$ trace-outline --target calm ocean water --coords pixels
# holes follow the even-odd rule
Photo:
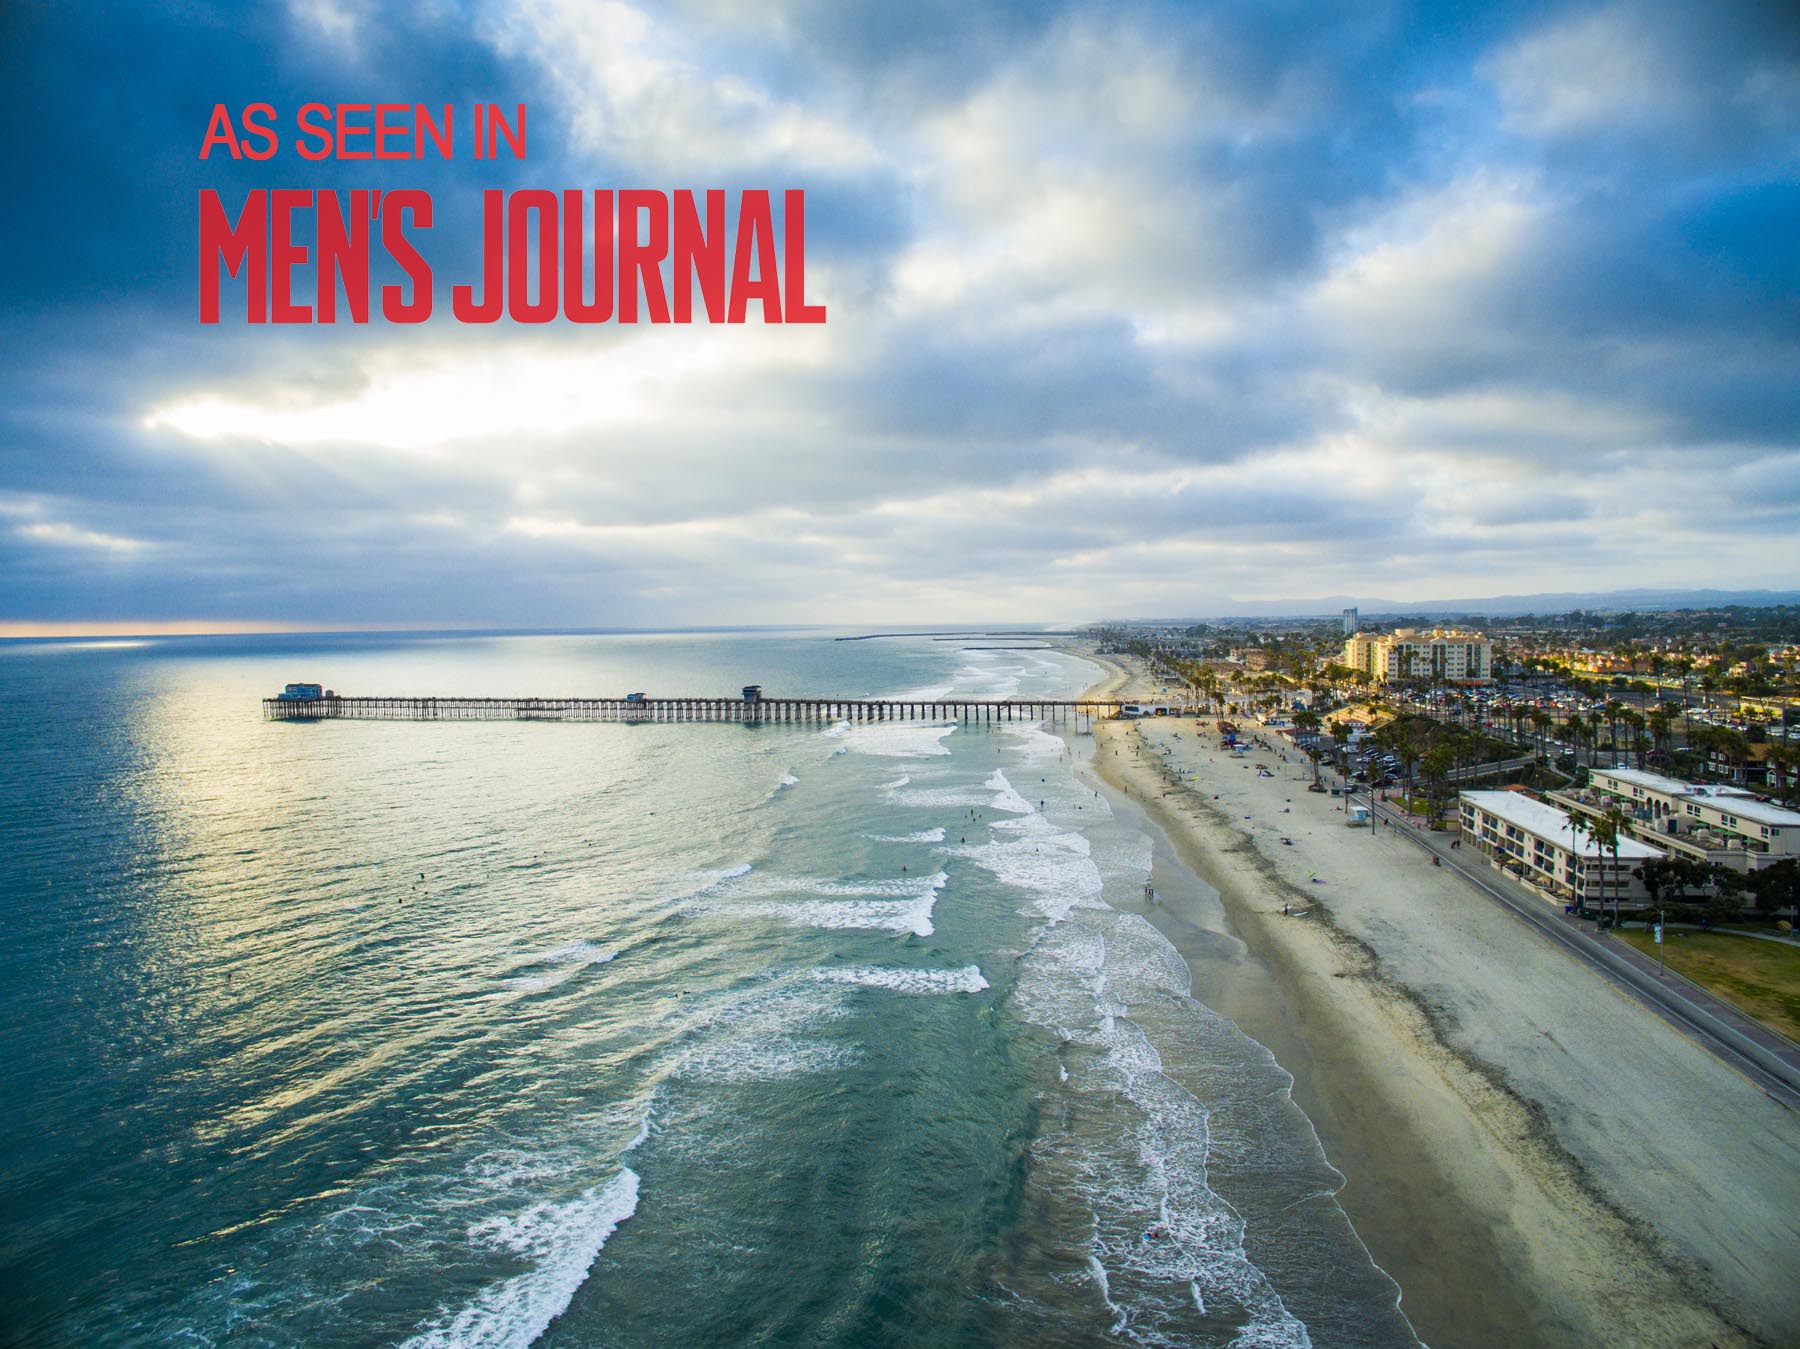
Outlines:
[[[33,1345],[1303,1345],[1413,1344],[1392,1283],[1372,1265],[1331,1196],[1339,1185],[1269,1054],[1189,994],[1186,966],[1136,908],[1151,846],[1080,779],[1079,754],[1039,727],[263,723],[257,699],[293,679],[366,693],[726,693],[758,681],[773,694],[1069,693],[1093,681],[1093,667],[1047,651],[982,651],[921,639],[845,642],[796,632],[641,636],[229,639],[0,646],[0,912],[4,912],[0,1244],[5,1341]]]

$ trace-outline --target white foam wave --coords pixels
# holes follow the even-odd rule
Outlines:
[[[955,672],[961,695],[976,700],[1012,698],[1020,688],[1019,675],[1026,673],[1023,666],[1000,667],[990,653],[970,652],[969,662]]]
[[[693,911],[707,915],[737,917],[773,917],[797,926],[853,930],[885,930],[927,936],[934,932],[932,917],[938,893],[947,882],[947,874],[941,871],[931,875],[858,881],[749,872],[714,885]]]
[[[859,1061],[855,1048],[815,1037],[820,1028],[850,1015],[842,989],[820,987],[818,982],[790,976],[782,980],[760,984],[711,1009],[693,1028],[692,1042],[675,1053],[670,1065],[675,1078],[725,1084],[782,1079],[840,1068]]]
[[[940,826],[934,828],[901,835],[871,834],[866,836],[875,841],[894,843],[941,843],[946,835],[945,829]]]
[[[927,724],[894,722],[851,725],[845,722],[835,725],[824,734],[844,739],[847,748],[856,753],[887,758],[919,758],[947,756],[952,752],[942,741],[957,730],[955,723]]]
[[[851,1047],[780,1036],[754,1042],[731,1042],[701,1046],[687,1054],[675,1070],[675,1076],[686,1080],[722,1084],[770,1081],[810,1075],[854,1065],[860,1057]]]
[[[1148,921],[1098,904],[1071,921],[1047,926],[1022,962],[1013,1000],[1021,1014],[1089,1052],[1074,1059],[1059,1055],[1056,1077],[1070,1089],[1126,1104],[1107,1131],[1045,1136],[1037,1145],[1042,1161],[1082,1198],[1094,1217],[1089,1267],[1120,1332],[1145,1343],[1168,1342],[1185,1307],[1235,1306],[1246,1320],[1234,1344],[1294,1348],[1310,1343],[1305,1326],[1289,1312],[1271,1283],[1244,1251],[1244,1220],[1208,1185],[1209,1111],[1199,1099],[1164,1073],[1161,1056],[1132,1013],[1136,1004],[1160,1006],[1188,992],[1187,965]],[[1003,850],[1054,843],[1022,819],[1019,840]]]
[[[990,987],[977,966],[971,965],[958,969],[913,969],[873,966],[862,966],[843,968],[822,968],[813,971],[814,977],[825,982],[889,989],[904,994],[947,994],[980,992]]]
[[[1112,1299],[1109,1279],[1104,1266],[1091,1251],[1088,1256],[1088,1263],[1103,1302],[1113,1314],[1114,1318],[1109,1334],[1117,1335],[1123,1331],[1128,1321],[1127,1313]]]
[[[671,898],[678,900],[689,899],[704,895],[723,884],[748,874],[754,868],[750,862],[743,862],[728,867],[697,870],[689,873],[674,886]]]
[[[714,886],[710,892],[712,897],[723,899],[797,895],[855,898],[919,897],[942,888],[948,878],[942,871],[933,874],[850,881],[772,873],[749,872]]]
[[[1036,813],[994,823],[989,840],[972,844],[947,846],[939,851],[969,859],[1007,885],[1025,892],[1035,910],[1054,922],[1062,922],[1075,907],[1104,907],[1102,874],[1091,858],[1087,837],[1074,830],[1060,830]]]
[[[483,1153],[466,1164],[463,1171],[479,1188],[496,1193],[515,1192],[521,1186],[550,1179],[562,1179],[569,1173],[566,1161],[551,1155],[518,1148],[503,1148]]]
[[[897,805],[934,809],[982,807],[990,805],[990,796],[973,787],[954,787],[902,789],[901,784],[892,784],[887,791],[887,798]]]
[[[742,906],[740,912],[759,912],[766,916],[779,918],[793,925],[842,930],[884,930],[923,936],[933,935],[934,897],[928,896],[915,901],[847,903],[820,902],[788,905],[767,903]]]
[[[1030,814],[1036,809],[1015,790],[1003,771],[997,768],[984,785],[995,794],[986,804],[991,808],[1018,814]]]
[[[554,950],[522,959],[511,966],[504,977],[509,987],[527,992],[544,991],[565,982],[587,967],[612,961],[618,954],[617,948],[605,948],[585,940],[578,940]]]
[[[566,1308],[613,1232],[637,1210],[640,1177],[627,1167],[610,1181],[563,1202],[543,1201],[510,1218],[488,1218],[469,1227],[470,1241],[510,1252],[537,1262],[525,1272],[485,1288],[455,1314],[424,1329],[405,1342],[404,1349],[522,1349],[535,1341]]]
[[[1041,722],[1002,723],[1001,731],[1013,742],[1012,747],[1018,752],[1040,765],[1063,758],[1067,748],[1063,740],[1058,736],[1045,730]]]

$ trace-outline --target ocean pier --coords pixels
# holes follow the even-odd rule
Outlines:
[[[341,696],[329,691],[301,696],[282,695],[261,700],[265,719],[285,721],[356,720],[413,721],[516,721],[666,723],[805,724],[900,722],[952,722],[970,724],[1043,721],[1091,726],[1092,718],[1119,716],[1123,704],[1113,700],[995,699],[874,699],[833,697],[703,696],[647,697],[640,695],[596,697]]]

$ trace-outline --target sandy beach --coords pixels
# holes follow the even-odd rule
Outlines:
[[[1787,1344],[1800,1332],[1800,1289],[1791,1275],[1800,1241],[1800,1120],[1744,1078],[1390,830],[1347,827],[1338,799],[1306,791],[1312,768],[1292,747],[1233,758],[1190,718],[1098,723],[1091,760],[1105,786],[1159,830],[1156,920],[1189,961],[1196,995],[1268,1046],[1295,1078],[1294,1093],[1347,1182],[1339,1198],[1377,1261],[1402,1284],[1404,1308],[1427,1343],[1441,1346]],[[1114,671],[1089,693],[1141,696],[1154,692],[1135,663],[1080,651]]]

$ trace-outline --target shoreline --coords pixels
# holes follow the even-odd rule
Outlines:
[[[1800,1159],[1800,1133],[1787,1113],[1700,1049],[1446,873],[1394,840],[1347,828],[1324,797],[1303,791],[1310,771],[1276,749],[1248,757],[1270,764],[1269,779],[1206,750],[1191,718],[1097,723],[1088,767],[1151,828],[1158,860],[1189,872],[1216,895],[1194,897],[1175,875],[1166,902],[1145,911],[1188,961],[1195,996],[1269,1048],[1295,1080],[1292,1092],[1345,1181],[1337,1197],[1375,1261],[1402,1286],[1402,1308],[1424,1341],[1440,1345],[1777,1343],[1800,1317],[1793,1292],[1776,1290],[1794,1231],[1781,1206],[1799,1192],[1791,1166],[1772,1188],[1765,1167]],[[1691,1168],[1694,1130],[1719,1130],[1721,1112],[1703,1101],[1664,1127],[1646,1105],[1660,1094],[1643,1065],[1667,1058],[1707,1090],[1743,1093],[1714,1185],[1669,1186],[1644,1173],[1663,1165]],[[1073,643],[1063,650],[1108,671],[1084,696],[1110,696],[1143,676]],[[1615,1072],[1581,1039],[1596,1028],[1636,1049]],[[1745,1184],[1737,1222],[1720,1222],[1711,1192],[1730,1193]],[[1636,1182],[1617,1154],[1621,1144],[1645,1148]],[[1606,1132],[1628,1112],[1652,1115],[1618,1138]],[[1554,980],[1554,997],[1537,998],[1533,979]],[[1766,1148],[1742,1133],[1760,1126],[1772,1131]],[[1596,1111],[1592,1092],[1619,1092]],[[1159,751],[1142,732],[1164,735]]]

